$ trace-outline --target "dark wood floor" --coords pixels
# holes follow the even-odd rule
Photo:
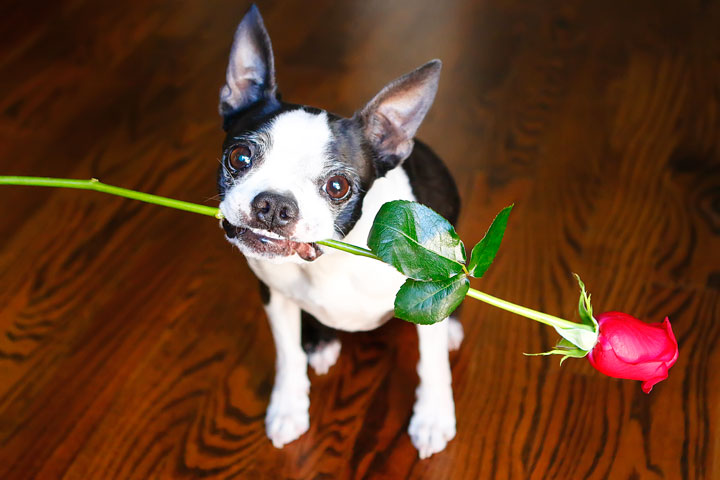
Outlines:
[[[445,65],[437,100],[419,134],[445,158],[459,183],[465,206],[458,231],[469,245],[480,239],[493,214],[512,201],[516,205],[498,261],[476,288],[558,315],[573,316],[579,294],[570,272],[580,273],[593,295],[596,311],[623,310],[655,323],[669,314],[680,344],[680,357],[669,378],[646,396],[638,383],[602,377],[584,359],[559,366],[556,358],[527,358],[522,353],[546,350],[556,338],[550,330],[468,299],[461,316],[468,336],[461,350],[451,356],[459,432],[446,451],[420,462],[406,433],[416,385],[417,342],[413,326],[395,321],[372,333],[344,336],[341,360],[325,377],[311,376],[311,430],[299,440],[277,451],[264,436],[263,418],[273,378],[274,349],[253,278],[241,256],[227,244],[214,220],[92,193],[0,187],[0,479],[300,478],[557,479],[720,479],[720,348],[720,103],[720,6],[717,1],[492,1],[260,2],[274,46],[283,97],[349,115],[389,80],[437,56]],[[24,2],[4,0],[0,8],[0,173],[95,178],[110,183],[216,206],[214,179],[222,134],[216,108],[231,36],[248,4],[243,1]]]

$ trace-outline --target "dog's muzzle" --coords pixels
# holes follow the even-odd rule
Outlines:
[[[241,242],[250,249],[261,254],[285,257],[290,256],[296,253],[304,260],[309,261],[313,261],[323,253],[319,245],[314,242],[299,242],[285,238],[272,238],[254,231],[247,227],[236,226],[230,223],[227,219],[223,219],[222,226],[228,238]]]

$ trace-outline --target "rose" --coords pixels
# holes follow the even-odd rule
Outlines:
[[[649,393],[655,384],[665,379],[678,356],[678,346],[667,318],[663,324],[646,324],[624,313],[610,312],[594,317],[590,298],[580,277],[576,275],[581,291],[579,306],[580,323],[576,323],[506,301],[470,287],[469,278],[481,278],[493,261],[501,243],[512,206],[506,207],[496,216],[482,240],[473,248],[467,265],[465,247],[450,223],[429,208],[414,202],[394,201],[383,205],[375,218],[368,240],[369,249],[332,239],[318,240],[317,244],[385,262],[393,266],[408,278],[395,297],[395,315],[416,324],[432,324],[446,319],[467,296],[555,328],[561,338],[552,350],[532,355],[562,355],[560,364],[568,358],[588,358],[597,370],[611,377],[641,380],[643,392]],[[0,185],[28,185],[92,190],[223,219],[219,209],[104,184],[95,179],[88,180],[36,177],[0,176]]]
[[[655,384],[667,378],[669,369],[673,366],[678,357],[678,345],[667,317],[662,323],[648,324],[622,312],[607,312],[598,316],[599,332],[598,341],[587,357],[593,367],[604,374],[612,377],[644,381],[641,389],[648,394]]]

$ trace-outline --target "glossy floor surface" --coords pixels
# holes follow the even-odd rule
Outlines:
[[[445,451],[421,462],[406,433],[416,386],[417,341],[414,327],[397,320],[372,333],[344,335],[340,361],[324,377],[311,374],[311,429],[297,441],[278,451],[264,436],[263,418],[273,380],[275,352],[253,276],[213,219],[88,192],[0,187],[0,479],[48,479],[257,478],[596,479],[720,479],[720,348],[720,5],[715,1],[371,1],[259,2],[275,48],[278,77],[284,98],[349,115],[390,80],[434,57],[444,59],[438,98],[418,134],[444,158],[458,182],[465,205],[458,231],[468,245],[480,240],[494,213],[513,201],[516,205],[497,261],[476,289],[574,320],[578,290],[571,273],[580,273],[592,293],[596,311],[622,310],[654,323],[669,315],[680,345],[680,357],[669,378],[645,396],[638,382],[604,378],[585,361],[522,356],[550,348],[557,337],[552,330],[468,299],[461,314],[468,338],[451,358],[458,422],[457,435]],[[216,108],[233,30],[249,5],[243,1],[2,1],[0,7],[0,173],[85,178],[216,206],[214,180],[223,135]]]

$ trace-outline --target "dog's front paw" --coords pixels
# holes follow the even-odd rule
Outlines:
[[[312,352],[308,353],[308,362],[311,366],[317,375],[326,374],[330,368],[335,364],[339,356],[341,349],[341,342],[337,339],[331,340],[333,341],[320,343]]]
[[[442,401],[430,401],[419,397],[414,408],[408,431],[413,444],[418,451],[419,457],[423,459],[443,450],[456,433],[456,424],[453,399]]]
[[[275,389],[272,394],[270,404],[267,411],[265,420],[266,432],[268,437],[276,448],[281,448],[285,445],[295,440],[308,430],[309,426],[309,398],[307,393],[297,391],[293,392],[286,389]]]

